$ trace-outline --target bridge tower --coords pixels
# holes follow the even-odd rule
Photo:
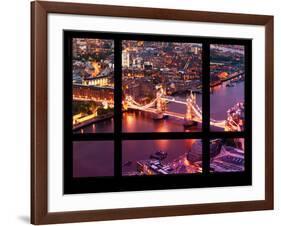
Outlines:
[[[197,121],[195,121],[195,115],[193,109],[193,105],[197,104],[196,103],[196,94],[192,94],[194,93],[191,91],[189,96],[186,99],[186,112],[184,120],[184,127],[189,127],[197,125]]]
[[[126,111],[127,109],[128,111],[129,106],[132,101],[132,96],[128,96],[130,95],[126,96],[125,97],[122,101],[122,109]]]
[[[163,96],[164,91],[162,87],[162,86],[160,87],[155,87],[158,88],[156,95],[156,114],[154,115],[154,119],[163,119],[164,117],[164,113],[166,109],[166,102],[160,98]]]

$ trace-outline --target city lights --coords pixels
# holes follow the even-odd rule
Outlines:
[[[114,40],[104,39],[74,38],[72,44],[72,97],[73,133],[78,134],[93,133],[114,133],[116,88],[120,88],[121,111],[118,120],[123,123],[120,129],[122,133],[157,133],[178,132],[182,133],[197,132],[202,132],[205,110],[202,103],[203,87],[202,61],[203,47],[202,43],[152,41],[136,40],[123,40],[121,44],[122,50],[118,53],[114,52]],[[211,44],[210,49],[210,117],[210,131],[240,132],[244,131],[245,117],[244,90],[244,82],[245,76],[244,47],[237,45],[225,45]],[[146,136],[144,140],[138,140],[122,141],[122,176],[131,176],[203,173],[202,155],[203,148],[201,139],[189,139],[173,140],[163,139],[149,140]],[[231,140],[218,138],[210,141],[210,169],[212,173],[244,171],[244,140],[237,138]],[[114,146],[105,142],[86,142],[74,145],[77,153],[80,146],[88,151],[110,147],[112,154],[114,150]],[[115,54],[121,54],[121,87],[115,87],[116,76],[115,71]],[[100,152],[100,159],[109,159],[113,162],[113,156],[108,156],[108,152]],[[103,165],[98,156],[93,161],[106,171],[106,160]]]

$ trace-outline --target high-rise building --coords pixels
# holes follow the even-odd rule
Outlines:
[[[130,56],[129,52],[125,51],[122,51],[122,66],[125,67],[129,67],[130,65]]]

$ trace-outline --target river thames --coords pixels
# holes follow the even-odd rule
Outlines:
[[[122,155],[123,169],[123,173],[127,173],[136,170],[136,161],[141,160],[149,159],[149,156],[157,151],[163,151],[169,153],[165,161],[169,162],[187,153],[193,149],[198,153],[202,152],[202,147],[200,140],[185,139],[187,140],[159,140],[123,141],[123,150]],[[76,166],[74,172],[76,176],[100,176],[96,174],[111,176],[113,174],[113,163],[114,157],[113,142],[87,141],[82,142],[77,142],[74,146],[74,166]],[[181,132],[186,131],[183,126],[182,121],[178,119],[168,118],[161,120],[153,120],[148,113],[136,111],[128,111],[123,113],[122,121],[123,125],[123,132]],[[244,101],[244,81],[239,81],[229,88],[225,83],[212,89],[210,98],[210,117],[216,120],[222,120],[226,119],[227,110],[237,103]],[[87,126],[76,132],[89,133],[100,133],[113,131],[114,122],[113,118],[91,125]],[[168,103],[168,111],[173,111],[184,114],[187,106],[174,103]],[[202,94],[197,94],[196,102],[199,107],[202,107]],[[201,124],[196,128],[192,128],[192,131],[201,131]],[[98,154],[90,154],[95,150],[99,150]],[[104,159],[111,164],[104,164]],[[217,131],[219,128],[210,128]],[[77,166],[78,163],[82,164],[81,167]],[[184,99],[185,95],[179,97]],[[149,137],[144,137],[144,139],[149,139]],[[83,154],[81,154],[80,150],[83,150]],[[127,161],[131,163],[126,165]],[[95,170],[89,170],[94,167]],[[106,148],[110,150],[105,151]]]
[[[182,132],[186,131],[183,126],[183,120],[172,118],[172,117],[161,120],[153,120],[150,114],[148,113],[137,111],[127,111],[123,112],[122,123],[122,128],[123,132]],[[227,87],[225,82],[224,84],[212,88],[210,96],[210,118],[217,120],[225,120],[227,116],[227,110],[232,107],[238,102],[244,102],[244,82],[240,81],[232,87]],[[77,131],[77,133],[96,133],[113,132],[114,124],[113,118],[89,125]],[[181,104],[173,103],[169,102],[166,110],[184,114],[185,114],[186,110],[186,106]],[[197,104],[201,109],[202,106],[202,94],[197,94],[196,100]],[[190,130],[192,131],[201,131],[201,126],[199,123],[199,126]],[[184,101],[185,95],[178,96]],[[211,128],[218,131],[223,129],[217,128]]]

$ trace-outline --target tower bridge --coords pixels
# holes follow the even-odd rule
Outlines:
[[[123,105],[125,109],[131,109],[143,111],[152,113],[155,119],[161,119],[167,116],[182,119],[184,122],[183,126],[192,126],[198,123],[202,123],[202,112],[201,108],[197,105],[196,100],[196,95],[191,92],[189,96],[187,96],[186,100],[179,99],[172,97],[164,95],[163,87],[159,87],[155,98],[151,102],[144,105],[139,103],[134,100],[132,96],[126,96],[124,102],[123,100]],[[226,131],[241,131],[244,123],[236,119],[238,115],[238,118],[241,114],[241,109],[244,109],[244,105],[241,103],[239,103],[236,105],[227,112],[227,120],[220,120],[210,119],[210,125],[216,127],[224,129]],[[186,110],[185,114],[178,113],[176,112],[168,111],[166,107],[167,102],[174,102],[174,103],[186,105]]]
[[[191,93],[185,100],[165,95],[162,86],[157,86],[156,89],[157,89],[156,96],[150,103],[144,104],[139,103],[135,100],[129,95],[125,96],[125,98],[122,104],[124,109],[132,109],[152,113],[155,120],[156,119],[162,119],[168,116],[184,120],[183,121],[183,126],[187,127],[194,126],[199,123],[202,123],[202,112],[201,108],[197,105],[196,100],[196,94]],[[210,125],[216,127],[224,129],[226,131],[242,131],[244,124],[244,103],[238,103],[227,111],[227,116],[226,120],[220,120],[210,119]],[[92,95],[88,95],[88,93],[78,95],[78,93],[73,93],[73,100],[80,101],[94,101],[99,103],[105,106],[110,105],[114,105],[114,101],[111,95],[99,96]],[[186,107],[186,111],[184,114],[170,111],[168,111],[166,105],[170,102],[185,105]]]

